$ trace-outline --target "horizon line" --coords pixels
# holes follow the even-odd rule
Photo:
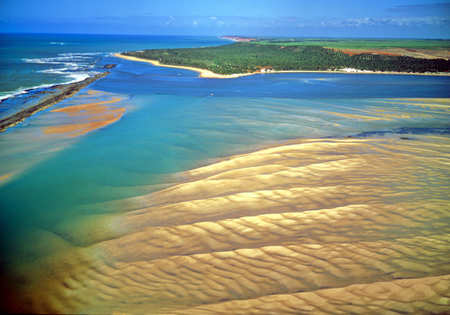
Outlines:
[[[6,32],[0,31],[0,35],[78,35],[111,36],[156,36],[179,37],[222,37],[227,36],[231,37],[254,38],[304,38],[337,39],[381,39],[414,40],[433,40],[450,41],[450,37],[446,38],[433,38],[429,37],[425,38],[417,37],[356,37],[334,36],[314,36],[278,35],[237,35],[233,34],[211,35],[204,35],[168,34],[147,34],[125,33],[84,33],[62,32],[61,33],[55,32]]]

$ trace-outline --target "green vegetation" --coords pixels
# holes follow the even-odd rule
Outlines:
[[[393,56],[364,53],[351,56],[342,52],[324,48],[317,45],[288,45],[249,43],[242,42],[222,46],[186,49],[157,49],[125,53],[123,54],[140,58],[160,61],[162,64],[187,66],[211,70],[216,73],[221,74],[247,73],[260,71],[261,67],[270,68],[276,71],[289,70],[335,70],[345,68],[351,68],[374,71],[415,72],[419,73],[428,72],[448,72],[450,68],[450,61],[442,59],[423,59],[401,56]]]
[[[316,46],[340,49],[390,49],[394,48],[413,49],[450,50],[450,41],[448,40],[409,39],[350,39],[328,38],[262,38],[258,41],[254,41],[253,43],[263,44],[284,45],[312,45]]]

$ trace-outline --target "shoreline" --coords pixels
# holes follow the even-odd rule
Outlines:
[[[57,90],[53,95],[47,96],[38,101],[36,105],[30,107],[22,110],[8,117],[4,118],[0,120],[0,133],[4,132],[8,128],[12,127],[38,112],[46,109],[62,101],[67,98],[71,97],[77,93],[83,88],[87,86],[95,81],[108,75],[111,72],[107,71],[95,75],[95,76],[87,78],[85,80],[68,84],[61,84],[53,86],[52,89]]]
[[[109,106],[109,104],[116,103],[124,99],[116,96],[110,99],[98,102],[82,103],[84,104],[59,108],[51,110],[52,113],[62,113],[66,115],[66,121],[62,124],[43,127],[43,133],[49,135],[64,135],[68,137],[76,137],[111,124],[117,121],[122,117],[126,110],[125,108],[121,107],[114,108]]]
[[[169,65],[163,64],[156,60],[144,59],[130,56],[126,56],[119,53],[114,55],[115,57],[132,61],[143,62],[149,63],[155,66],[183,69],[198,72],[202,78],[207,78],[228,79],[252,75],[261,74],[289,73],[328,73],[351,74],[374,74],[397,75],[414,75],[437,76],[450,76],[450,73],[420,73],[398,72],[391,72],[371,71],[351,69],[355,71],[335,70],[293,70],[271,71],[263,72],[245,73],[226,75],[217,74],[209,70],[199,68],[184,66]]]
[[[221,79],[234,78],[251,75],[258,73],[239,74],[223,75],[215,73],[209,70],[198,68],[185,66],[181,66],[169,65],[163,64],[156,60],[144,59],[130,56],[126,56],[119,53],[114,55],[116,57],[132,61],[144,62],[149,63],[155,66],[173,68],[189,70],[194,71],[200,73],[200,77],[205,78],[219,78]]]

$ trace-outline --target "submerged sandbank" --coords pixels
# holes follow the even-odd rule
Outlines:
[[[356,305],[349,303],[339,304],[345,312],[375,313],[387,310],[400,313],[440,312],[450,307],[449,284],[450,225],[444,220],[447,216],[448,155],[450,146],[449,137],[425,136],[403,141],[399,135],[382,139],[322,139],[300,140],[236,156],[181,174],[183,182],[152,194],[121,201],[124,209],[135,209],[124,214],[115,224],[115,229],[131,231],[122,237],[99,244],[105,261],[114,261],[113,267],[102,277],[111,289],[108,293],[115,296],[107,301],[94,303],[88,312],[117,311],[141,313],[148,309],[164,314],[184,314],[190,311],[196,314],[232,313],[249,314],[248,309],[268,313],[286,310],[297,314],[313,309],[326,314],[333,313],[335,304],[341,301],[362,301]],[[390,303],[401,296],[401,303]]]
[[[20,301],[35,312],[83,313],[91,314],[112,313],[142,314],[150,310],[156,314],[228,314],[273,313],[281,311],[298,314],[310,311],[333,314],[337,305],[345,313],[440,313],[450,308],[449,274],[450,228],[448,220],[448,197],[450,138],[446,136],[420,136],[407,140],[398,135],[382,138],[311,139],[295,140],[252,152],[230,157],[179,175],[180,182],[155,193],[112,202],[123,210],[122,214],[90,217],[80,224],[59,224],[52,227],[53,233],[42,231],[37,232],[65,250],[18,271],[33,274],[34,283],[17,284],[23,291]],[[52,278],[42,282],[50,269]],[[99,209],[109,204],[98,204]]]
[[[125,108],[116,108],[105,105],[120,101],[122,98],[115,97],[108,101],[71,106],[53,110],[50,112],[57,113],[63,113],[67,115],[67,119],[63,125],[51,126],[43,128],[44,134],[53,135],[66,135],[70,137],[75,137],[96,129],[106,126],[115,122],[120,119],[125,111]]]
[[[252,75],[258,74],[283,73],[330,73],[353,74],[384,74],[407,75],[425,75],[450,76],[450,73],[421,73],[399,72],[388,72],[360,70],[356,69],[334,70],[293,70],[273,71],[261,72],[245,73],[226,75],[217,74],[209,70],[199,68],[183,66],[161,64],[159,61],[128,56],[121,54],[115,54],[116,57],[128,60],[142,62],[146,62],[157,66],[190,70],[200,73],[200,77],[205,78],[211,78],[226,79]]]

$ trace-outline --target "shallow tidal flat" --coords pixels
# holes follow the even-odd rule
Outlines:
[[[128,205],[137,209],[124,215],[117,225],[133,233],[101,244],[103,260],[115,263],[103,269],[104,274],[98,280],[106,285],[104,294],[115,295],[110,301],[99,302],[89,311],[96,312],[104,310],[141,313],[151,308],[167,313],[223,314],[312,313],[393,313],[422,313],[445,311],[450,307],[450,225],[448,219],[448,198],[450,143],[448,137],[425,137],[414,140],[372,139],[312,140],[296,142],[231,158],[184,174],[186,182],[147,196],[126,200]]]
[[[115,103],[123,100],[123,96],[92,90],[87,91],[60,103],[54,108],[50,108],[45,112],[34,117],[32,121],[25,124],[12,133],[5,134],[0,143],[1,152],[0,159],[0,187],[28,169],[55,155],[59,151],[71,145],[80,136],[92,131],[109,125],[120,119],[126,110]]]
[[[34,244],[38,259],[29,258],[15,268],[13,285],[19,294],[10,301],[17,307],[46,313],[189,314],[443,314],[450,310],[450,219],[449,215],[450,167],[450,137],[443,128],[416,128],[414,124],[406,129],[396,130],[411,121],[449,120],[450,110],[449,99],[384,99],[358,109],[332,104],[309,120],[309,126],[318,126],[320,118],[328,123],[320,125],[343,129],[347,125],[392,123],[392,132],[361,133],[348,137],[298,139],[278,143],[250,152],[234,155],[176,175],[177,180],[167,187],[151,193],[95,204],[99,208],[113,208],[121,211],[77,224],[56,224],[37,233],[41,239],[45,238],[45,248]],[[389,110],[382,106],[382,102],[389,102]],[[71,115],[72,111],[59,114]]]

